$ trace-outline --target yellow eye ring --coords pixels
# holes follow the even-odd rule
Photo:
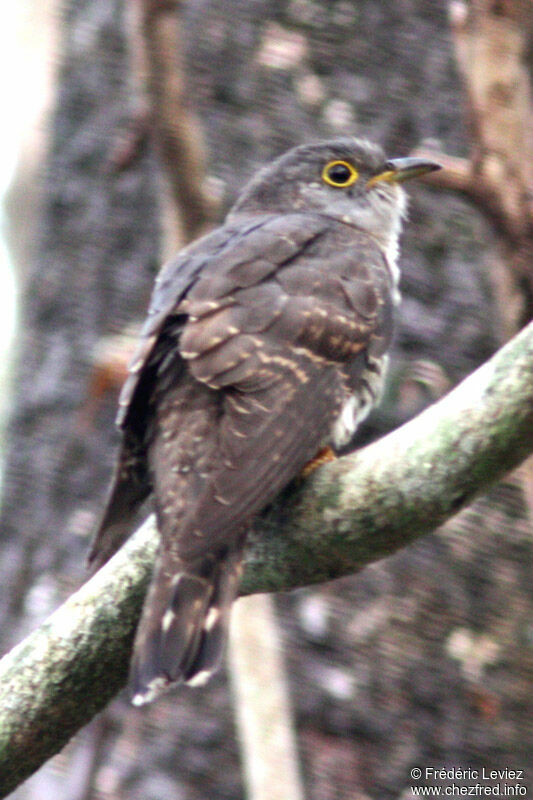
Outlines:
[[[339,188],[346,188],[352,185],[358,179],[359,175],[358,171],[349,162],[342,160],[334,160],[327,163],[322,172],[322,180],[332,187]]]

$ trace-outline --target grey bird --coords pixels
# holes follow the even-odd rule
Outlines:
[[[156,282],[146,322],[121,395],[118,422],[123,444],[104,513],[89,558],[97,567],[107,561],[129,535],[138,506],[152,493],[161,545],[135,640],[130,682],[135,704],[146,703],[175,683],[202,684],[221,663],[231,605],[238,591],[246,534],[254,517],[326,446],[343,447],[380,396],[393,328],[394,307],[399,301],[398,241],[407,202],[400,182],[439,168],[434,162],[412,158],[387,159],[380,147],[351,137],[295,147],[253,176],[221,226],[183,250],[163,268]]]

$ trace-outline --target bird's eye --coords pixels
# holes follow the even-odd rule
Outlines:
[[[353,184],[358,179],[358,172],[350,163],[342,160],[336,160],[328,163],[324,168],[322,172],[322,179],[331,186],[338,188],[346,188]]]

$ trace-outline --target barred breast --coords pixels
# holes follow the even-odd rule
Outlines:
[[[368,415],[374,406],[378,404],[381,398],[389,359],[386,354],[378,358],[374,357],[367,357],[366,366],[362,373],[356,390],[351,394],[344,404],[341,411],[332,428],[331,441],[334,447],[338,450],[348,444],[360,424]]]

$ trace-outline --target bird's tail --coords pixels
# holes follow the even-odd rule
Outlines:
[[[130,676],[130,686],[134,705],[150,702],[172,685],[183,682],[192,685],[203,685],[220,665],[227,636],[231,606],[237,592],[242,566],[242,550],[230,553],[222,559],[209,555],[201,557],[194,562],[174,562],[174,569],[169,570],[168,553],[165,559],[159,558],[136,636]]]

